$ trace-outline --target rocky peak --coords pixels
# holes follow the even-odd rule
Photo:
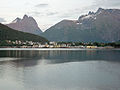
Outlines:
[[[93,13],[95,12],[89,11],[88,15],[92,15],[96,13]]]
[[[13,29],[21,31],[30,33],[40,35],[38,34],[42,33],[41,29],[39,28],[37,23],[35,19],[33,17],[29,16],[28,16],[25,14],[22,19],[18,18],[17,18],[11,23],[6,25],[9,27]]]
[[[16,23],[22,21],[20,20],[22,19],[17,17],[16,19],[12,21],[12,23]]]
[[[99,8],[96,13],[98,14],[105,10],[106,9],[100,8]]]
[[[30,18],[25,14],[23,17],[23,19]]]

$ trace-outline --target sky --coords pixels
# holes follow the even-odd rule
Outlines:
[[[120,0],[1,0],[0,3],[0,23],[6,24],[12,22],[15,18],[19,17],[22,18],[26,13],[29,16],[35,17],[34,18],[37,22],[40,28],[44,31],[55,24],[61,21],[62,20],[66,19],[75,20],[81,15],[86,14],[90,11],[96,11],[99,7],[107,9],[114,9],[112,8],[120,9]]]

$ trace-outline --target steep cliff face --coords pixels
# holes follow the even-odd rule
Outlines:
[[[24,14],[23,19],[17,18],[10,23],[11,24],[7,24],[7,26],[13,29],[18,30],[24,32],[26,32],[39,35],[41,33],[42,33],[41,29],[39,28],[37,23],[33,17],[28,17],[26,14],[25,16]]]
[[[104,9],[100,8],[95,12],[89,12],[88,14],[80,16],[78,20],[64,20],[58,23],[47,30],[42,35],[51,41],[75,41],[92,42],[96,42],[94,41],[101,42],[112,42],[120,40],[120,10],[118,9]]]
[[[116,41],[120,39],[120,26],[119,28],[120,24],[120,10],[118,9],[105,9],[99,8],[97,11],[97,12],[90,14],[87,15],[83,17],[80,17],[78,20],[79,23],[81,23],[81,29],[92,29],[92,28],[96,29],[96,30],[101,38],[106,41],[110,41],[113,42],[111,41]]]

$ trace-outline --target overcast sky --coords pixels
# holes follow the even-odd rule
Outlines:
[[[90,11],[96,11],[99,7],[106,8],[116,8],[120,9],[120,0],[1,0],[0,3],[0,22],[5,23],[9,23],[15,19],[17,17],[18,17],[22,18],[24,14],[26,14],[35,18],[39,26],[42,30],[45,30],[56,23],[64,19],[78,19],[78,18],[80,15],[88,13]]]

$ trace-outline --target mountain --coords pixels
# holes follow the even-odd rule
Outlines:
[[[28,17],[26,14],[25,16],[24,14],[23,19],[19,18],[17,18],[14,20],[9,24],[7,24],[7,26],[13,29],[18,30],[24,32],[26,32],[39,35],[41,33],[42,33],[41,29],[39,28],[37,23],[33,17]]]
[[[42,43],[47,42],[48,42],[48,40],[40,36],[28,33],[19,31],[9,28],[9,27],[2,24],[0,24],[0,40],[16,40],[29,41],[42,42]]]
[[[112,42],[120,40],[120,9],[106,9],[100,8],[95,12],[91,12],[91,10],[88,14],[80,16],[78,20],[64,20],[51,27],[42,34],[42,36],[46,37],[48,40],[53,41],[67,41],[67,42],[71,41],[76,42],[74,41],[91,42]]]

